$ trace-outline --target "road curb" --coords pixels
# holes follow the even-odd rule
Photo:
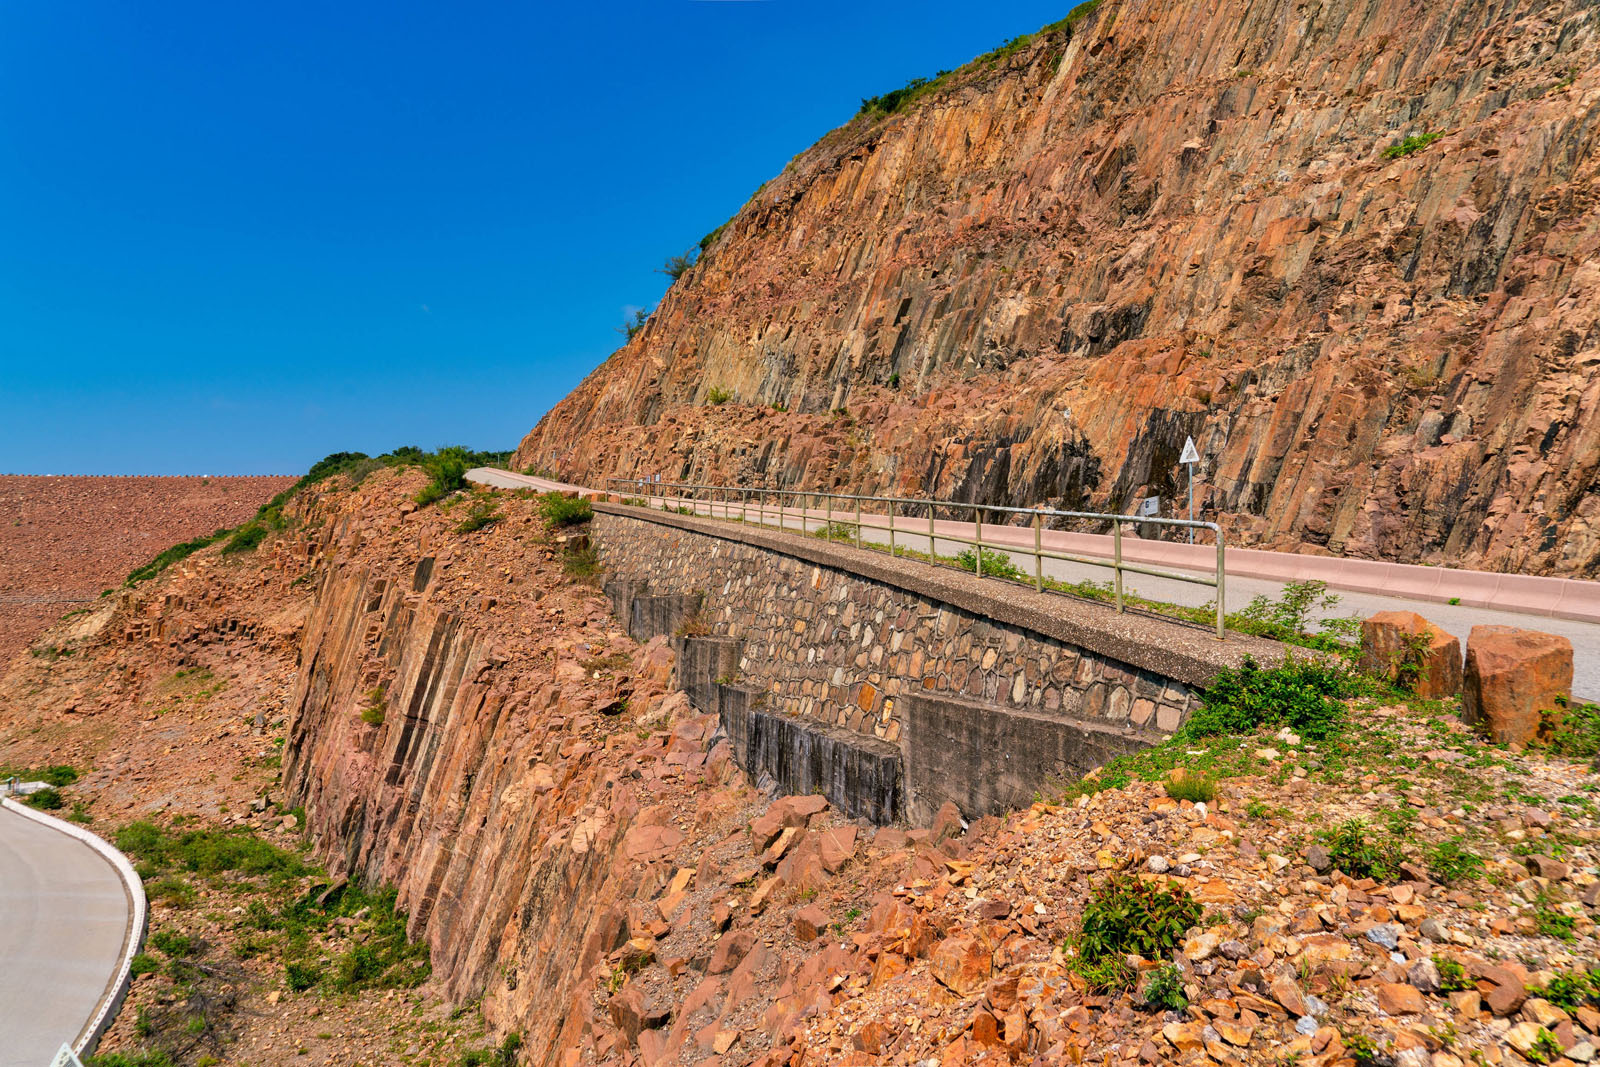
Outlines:
[[[132,960],[142,946],[147,924],[148,909],[142,881],[125,855],[104,839],[76,825],[54,817],[8,797],[0,797],[0,805],[24,817],[81,841],[106,860],[117,872],[130,901],[130,921],[119,968],[97,1011],[72,1044],[73,1051],[81,1057],[92,1052],[105,1031],[111,1024],[127,993],[130,984]]]

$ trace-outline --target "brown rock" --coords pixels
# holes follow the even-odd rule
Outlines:
[[[637,1041],[642,1031],[660,1026],[670,1018],[670,1010],[649,1002],[641,988],[635,982],[628,982],[619,992],[612,996],[607,1006],[608,1012],[617,1028],[625,1034],[630,1042]]]
[[[929,841],[936,846],[949,838],[959,836],[963,831],[961,814],[958,807],[953,802],[947,801],[939,809],[930,827]]]
[[[675,828],[668,826],[633,826],[626,834],[622,846],[625,854],[634,861],[643,863],[665,858],[684,840],[684,834]]]
[[[965,996],[976,992],[984,986],[990,974],[992,963],[992,954],[978,939],[968,936],[959,936],[946,939],[935,948],[930,961],[931,973],[940,983],[959,995]]]
[[[713,975],[725,973],[737,967],[755,944],[755,937],[752,931],[745,929],[739,929],[723,934],[717,941],[707,968],[707,973]]]
[[[1544,855],[1535,855],[1526,858],[1525,862],[1531,871],[1538,876],[1554,881],[1564,880],[1570,876],[1570,867],[1565,863]]]
[[[1383,983],[1376,987],[1375,992],[1380,1009],[1390,1015],[1418,1014],[1425,1010],[1426,1004],[1421,992],[1414,987],[1403,983]]]
[[[854,854],[857,836],[857,828],[853,825],[845,824],[831,829],[821,834],[819,843],[821,864],[829,874],[837,873]]]
[[[826,912],[816,904],[810,904],[798,911],[794,916],[793,929],[796,937],[799,941],[808,943],[817,939],[828,927],[828,917]]]
[[[1455,695],[1461,692],[1463,673],[1460,642],[1412,611],[1385,611],[1374,615],[1362,622],[1360,667],[1369,673],[1411,686],[1419,698],[1434,699]]]
[[[1559,698],[1570,698],[1573,669],[1573,651],[1569,639],[1536,631],[1496,625],[1474,626],[1469,634],[1462,702],[1462,719],[1477,726],[1496,742],[1525,744],[1535,739],[1541,727],[1541,712],[1557,709]]]

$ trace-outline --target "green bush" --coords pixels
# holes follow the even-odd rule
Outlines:
[[[1337,594],[1328,593],[1327,583],[1319,580],[1286,583],[1280,596],[1275,600],[1259,593],[1245,608],[1227,615],[1226,626],[1239,632],[1326,651],[1349,651],[1354,648],[1350,641],[1359,633],[1359,619],[1330,619],[1321,623],[1321,632],[1312,632],[1314,613],[1328,612],[1342,600]]]
[[[470,467],[470,457],[465,449],[453,446],[441,449],[421,461],[422,468],[432,480],[413,498],[418,505],[427,506],[465,486],[465,473]]]
[[[183,934],[170,930],[161,930],[151,935],[148,944],[170,957],[180,958],[192,955],[197,951],[197,941],[193,936]]]
[[[1025,577],[1025,572],[1013,562],[1008,553],[981,548],[981,573],[985,576],[1019,580]],[[979,558],[974,549],[970,547],[960,552],[955,558],[957,565],[970,573],[976,571],[979,565]]]
[[[1582,1005],[1600,1000],[1600,991],[1595,984],[1595,973],[1556,973],[1545,987],[1532,990],[1534,994],[1570,1012]]]
[[[160,971],[160,963],[156,958],[144,952],[140,952],[134,956],[130,963],[130,974],[136,978],[144,974]]]
[[[1180,945],[1186,932],[1200,921],[1204,908],[1186,891],[1179,886],[1162,887],[1130,874],[1113,874],[1091,891],[1076,940],[1077,958],[1081,965],[1087,965],[1097,984],[1126,984],[1125,977],[1119,982],[1118,964],[1125,968],[1122,958],[1130,954],[1161,961]]]
[[[692,268],[701,250],[696,246],[683,254],[669,256],[657,272],[665,274],[675,281]]]
[[[1182,973],[1175,965],[1168,963],[1157,968],[1150,976],[1143,990],[1143,998],[1150,1007],[1172,1011],[1183,1012],[1189,1003],[1183,989]]]
[[[554,527],[573,525],[589,521],[593,518],[593,509],[589,501],[583,499],[568,497],[558,492],[543,494],[539,505],[541,514],[548,524]]]
[[[1600,704],[1590,703],[1577,704],[1558,698],[1559,708],[1545,715],[1546,729],[1551,739],[1550,750],[1559,755],[1585,759],[1591,758],[1600,753]]]
[[[515,1067],[522,1042],[520,1033],[512,1032],[507,1034],[499,1045],[464,1052],[458,1062],[458,1067]]]
[[[1430,873],[1440,883],[1448,885],[1457,883],[1480,875],[1484,869],[1484,863],[1481,857],[1464,846],[1464,839],[1458,836],[1430,846],[1425,857]]]
[[[1192,803],[1210,802],[1216,798],[1216,784],[1214,780],[1205,776],[1182,772],[1175,777],[1169,777],[1165,783],[1165,790],[1168,796],[1181,801],[1186,800]]]
[[[239,527],[228,539],[221,550],[223,555],[254,551],[265,538],[269,529],[265,522],[253,520]]]
[[[157,1050],[146,1050],[132,1053],[113,1052],[93,1056],[86,1062],[86,1067],[173,1067],[173,1062],[167,1053]]]
[[[53,787],[46,787],[23,797],[25,802],[36,809],[45,810],[58,810],[64,806],[64,801],[59,791]]]
[[[1345,711],[1340,699],[1355,692],[1355,686],[1347,668],[1309,659],[1286,659],[1281,666],[1263,669],[1248,655],[1240,669],[1223,669],[1201,695],[1201,702],[1181,731],[1189,738],[1220,734],[1239,734],[1253,732],[1263,726],[1286,724],[1309,740],[1322,740],[1337,731],[1343,722]]]
[[[734,397],[730,390],[717,386],[713,386],[708,388],[706,396],[707,403],[714,406],[719,406],[726,403]]]
[[[1338,824],[1333,830],[1320,832],[1318,837],[1324,844],[1335,867],[1355,879],[1370,877],[1381,882],[1393,881],[1400,876],[1399,866],[1405,861],[1405,855],[1398,842],[1389,838],[1368,836],[1369,827],[1363,819],[1353,818]]]
[[[563,571],[570,577],[584,579],[592,577],[600,571],[599,555],[593,547],[581,548],[569,545],[563,555]]]
[[[468,533],[475,532],[493,524],[503,518],[494,499],[490,497],[481,497],[474,502],[465,518],[455,527],[458,533]]]
[[[317,964],[301,960],[286,962],[285,969],[285,983],[292,991],[300,992],[313,988],[321,982],[324,976],[324,969]]]
[[[1441,991],[1446,993],[1471,990],[1476,987],[1462,964],[1449,957],[1434,955],[1432,961],[1440,976]]]
[[[1384,157],[1388,159],[1403,158],[1426,147],[1442,136],[1442,132],[1430,132],[1419,135],[1409,135],[1401,143],[1386,148],[1383,153]]]

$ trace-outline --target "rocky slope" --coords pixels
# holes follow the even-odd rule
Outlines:
[[[860,116],[802,154],[745,205],[662,301],[644,330],[553,409],[523,441],[516,462],[594,484],[617,473],[1120,510],[1145,493],[1179,496],[1178,454],[1187,434],[1200,443],[1202,508],[1245,542],[1301,551],[1591,577],[1600,573],[1600,282],[1596,135],[1600,112],[1596,8],[1574,0],[1394,4],[1105,0],[1089,16],[965,68],[897,114]]]
[[[204,939],[207,966],[242,968],[242,1007],[219,1051],[226,1062],[451,1064],[484,1040],[459,1020],[475,1002],[493,1030],[522,1034],[521,1063],[568,1065],[1098,1063],[1400,1063],[1415,1067],[1592,1059],[1600,1033],[1600,998],[1570,984],[1600,961],[1593,910],[1600,898],[1600,782],[1585,764],[1485,746],[1440,705],[1353,708],[1354,726],[1314,744],[1286,732],[1167,745],[1141,765],[1071,789],[1065,800],[968,826],[948,807],[928,830],[872,829],[842,821],[821,797],[766,798],[744,782],[714,724],[669,687],[671,652],[664,639],[640,647],[621,633],[596,588],[563,574],[562,543],[525,495],[466,496],[416,509],[417,471],[379,471],[353,491],[332,484],[287,509],[288,526],[250,556],[220,557],[214,547],[49,632],[60,657],[19,657],[0,687],[0,751],[18,764],[93,767],[64,793],[104,833],[140,816],[179,828],[247,829],[286,845],[302,831],[335,878],[395,886],[412,934],[429,945],[434,977],[423,989],[352,995],[289,984],[260,902],[270,886],[234,893],[231,877],[184,871],[199,899],[176,892],[168,875],[155,893],[157,926]],[[1169,959],[1181,1009],[1090,986],[1072,957],[1085,904],[1117,872],[1192,894],[1198,918]],[[178,995],[165,970],[142,977],[109,1043],[128,1050],[144,1043],[139,1014]],[[1172,762],[1219,781],[1209,804],[1173,799],[1158,781]],[[310,949],[359,953],[366,928],[356,916],[335,919]],[[331,883],[304,876],[290,888],[308,912]],[[1369,820],[1361,849],[1328,834],[1357,816]],[[1390,866],[1372,878],[1338,869],[1370,853]]]
[[[168,546],[239,524],[295,480],[287,477],[125,477],[0,475],[0,662],[6,662],[52,621],[95,600],[102,590],[120,585],[126,576]]]

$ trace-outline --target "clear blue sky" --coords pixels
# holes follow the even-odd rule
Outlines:
[[[855,112],[860,99],[964,60],[1063,16],[1072,3],[701,1],[547,3],[273,3],[20,0],[8,6],[0,43],[0,473],[297,473],[331,450],[381,451],[402,444],[507,448],[621,341],[614,331],[628,306],[654,306],[668,280],[653,269],[726,219],[791,157]]]

